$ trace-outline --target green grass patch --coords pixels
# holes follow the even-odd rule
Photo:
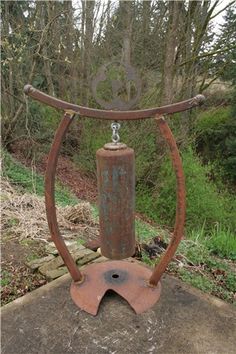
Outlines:
[[[4,152],[3,157],[3,176],[7,177],[13,185],[26,192],[39,195],[40,196],[44,196],[44,177],[36,173],[33,169],[31,170],[23,165],[19,162],[14,159],[8,152]],[[69,191],[69,189],[59,183],[56,183],[55,188],[55,198],[56,202],[61,206],[74,205],[78,203],[78,199]]]
[[[135,223],[135,229],[137,240],[140,242],[148,242],[158,234],[158,230],[156,227],[152,226],[151,225],[144,222],[140,219],[136,218]]]
[[[236,292],[236,274],[231,272],[231,273],[228,274],[226,278],[226,287],[227,287],[229,291],[234,292]]]
[[[202,227],[199,229],[190,230],[187,234],[188,240],[183,240],[182,243],[189,242],[199,243],[203,247],[208,250],[209,254],[216,255],[219,257],[234,260],[236,260],[236,237],[232,231],[225,227],[220,224],[213,225],[211,229],[207,229],[204,222]],[[200,254],[199,249],[195,254]],[[205,257],[205,261],[207,261],[207,257]]]
[[[185,282],[205,292],[210,293],[214,290],[215,285],[213,281],[202,275],[195,274],[194,272],[186,270],[187,269],[183,269],[179,271],[180,278]]]
[[[230,230],[225,228],[220,225],[215,226],[210,233],[209,237],[207,237],[205,241],[208,248],[211,252],[211,253],[216,254],[221,257],[224,258],[233,259],[231,260],[236,260],[236,235],[231,232]]]
[[[18,225],[19,224],[19,220],[16,218],[12,218],[8,220],[8,227],[10,228]]]
[[[216,296],[231,303],[235,303],[234,294],[236,290],[236,275],[234,269],[234,263],[215,256],[215,252],[213,252],[205,233],[205,224],[201,228],[188,233],[188,238],[185,238],[181,241],[176,253],[176,258],[172,261],[168,267],[169,272],[176,275],[185,282],[205,292]],[[142,253],[142,261],[153,268],[159,261],[160,255],[154,259],[150,259],[149,255],[144,250]],[[143,242],[151,241],[152,237],[159,233],[158,229],[151,231],[144,229],[145,233],[141,231],[141,235],[145,235],[147,231],[147,236],[143,238]],[[162,233],[166,242],[169,243],[170,237],[163,231]],[[143,226],[141,224],[141,230],[143,230]]]
[[[27,262],[30,262],[35,260],[39,258],[40,258],[38,254],[33,253],[29,255],[26,257]]]
[[[77,238],[77,244],[80,245],[84,246],[86,242],[84,239],[79,238],[78,240]]]
[[[187,262],[194,265],[200,265],[204,263],[209,256],[210,253],[206,246],[202,243],[198,241],[188,240],[182,240],[179,246],[177,251],[177,255],[179,254],[184,256],[185,257]]]
[[[26,239],[19,240],[19,242],[22,246],[29,247],[33,246],[35,245],[35,241],[34,240],[29,238],[24,238]]]
[[[11,274],[8,272],[4,270],[2,272],[0,281],[1,287],[3,287],[9,284],[11,279]]]

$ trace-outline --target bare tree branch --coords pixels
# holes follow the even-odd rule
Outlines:
[[[191,62],[207,57],[212,56],[216,54],[223,53],[236,48],[236,45],[229,47],[225,47],[221,49],[217,50],[207,53],[202,54],[198,56],[193,57],[186,61],[179,64],[178,66],[180,67],[190,62]]]
[[[228,8],[233,5],[236,1],[234,0],[232,1],[228,4],[222,9],[218,11],[215,15],[211,16],[210,19],[211,20],[218,16],[219,14],[223,12]]]

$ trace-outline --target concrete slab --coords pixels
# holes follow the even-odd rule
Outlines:
[[[3,307],[2,312],[2,354],[105,354],[139,354],[148,353],[177,354],[236,354],[236,312],[235,308],[213,297],[208,296],[184,284],[181,281],[166,275],[162,281],[162,293],[160,301],[150,310],[140,315],[136,315],[126,302],[115,294],[107,295],[100,306],[99,314],[95,317],[91,316],[77,308],[73,303],[69,295],[70,277],[66,275]]]

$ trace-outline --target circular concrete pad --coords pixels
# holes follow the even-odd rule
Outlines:
[[[152,271],[149,269],[139,264],[126,261],[108,261],[103,263],[93,264],[88,265],[83,271],[84,281],[81,283],[72,282],[70,290],[71,296],[76,305],[85,311],[93,315],[96,315],[98,311],[99,305],[103,297],[108,290],[113,290],[127,301],[137,314],[144,312],[155,304],[160,299],[161,287],[160,281],[156,287],[149,286],[149,281]]]

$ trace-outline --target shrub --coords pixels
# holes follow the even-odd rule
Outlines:
[[[215,168],[217,173],[221,172],[233,185],[236,181],[236,116],[231,107],[222,107],[215,109],[211,109],[201,113],[196,121],[195,129],[196,133],[196,142],[197,150],[201,155],[204,162],[214,162]]]
[[[187,214],[186,223],[188,228],[192,228],[201,227],[205,221],[206,229],[211,229],[215,223],[221,223],[234,229],[235,225],[236,202],[233,203],[229,196],[221,194],[217,191],[216,187],[212,182],[208,180],[207,175],[210,167],[202,165],[198,157],[193,153],[192,148],[183,152],[183,165],[186,178],[187,202]],[[160,168],[158,179],[158,183],[155,189],[147,189],[144,184],[138,187],[136,205],[138,210],[147,214],[150,218],[167,225],[173,225],[175,217],[176,195],[176,182],[174,173],[169,159],[165,158]]]

